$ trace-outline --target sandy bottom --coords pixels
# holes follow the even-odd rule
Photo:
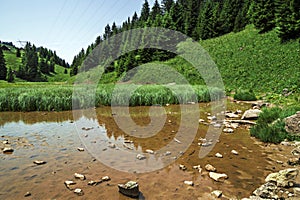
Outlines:
[[[118,183],[125,183],[130,180],[138,181],[141,193],[139,199],[212,199],[210,194],[214,189],[223,191],[222,199],[238,199],[250,196],[253,191],[263,183],[265,178],[269,173],[288,168],[286,161],[293,156],[290,152],[292,147],[277,145],[270,145],[264,144],[250,137],[248,126],[239,126],[232,135],[223,133],[218,137],[222,129],[212,127],[201,123],[193,136],[195,113],[182,114],[179,106],[170,106],[166,108],[166,115],[162,115],[158,112],[152,117],[160,120],[151,122],[149,115],[149,107],[134,107],[129,109],[133,121],[141,127],[149,125],[153,131],[159,121],[163,121],[163,128],[156,134],[149,137],[142,135],[144,129],[137,129],[129,122],[125,132],[115,120],[115,116],[119,116],[119,120],[127,122],[126,113],[112,111],[109,107],[98,108],[95,113],[88,111],[78,111],[73,117],[73,112],[50,113],[44,112],[22,113],[0,113],[0,149],[10,145],[15,151],[11,154],[0,153],[0,199],[23,199],[26,192],[32,193],[27,199],[119,199],[124,200],[129,199],[118,192]],[[221,182],[216,182],[210,179],[204,168],[201,174],[192,167],[199,164],[203,168],[208,163],[216,167],[218,173],[226,173],[229,178]],[[214,133],[213,141],[216,145],[212,146],[208,154],[203,158],[199,158],[200,147],[198,138],[205,138],[209,127]],[[64,186],[64,181],[72,180],[77,183],[71,188],[81,188],[84,192],[84,196],[78,196]],[[251,105],[228,102],[227,110],[248,109]],[[200,118],[207,120],[207,115],[210,110],[210,104],[199,104],[200,111]],[[109,176],[111,180],[95,186],[89,186],[87,181],[100,179],[104,176]],[[86,180],[79,180],[74,178],[74,173],[80,173],[86,175]],[[34,164],[33,160],[43,160],[48,163],[39,166]],[[146,156],[146,160],[138,160],[134,157],[139,153]],[[187,123],[181,123],[181,116],[190,116]],[[194,181],[194,186],[185,185],[183,181]],[[184,171],[179,169],[179,164],[185,165],[188,169]],[[147,148],[157,153],[152,155],[146,153]],[[224,158],[216,158],[215,153],[221,153]],[[239,151],[239,155],[232,155],[231,150]],[[82,147],[86,151],[78,152],[77,147]],[[2,144],[6,139],[11,144]],[[109,148],[111,144],[115,144],[115,148]],[[166,151],[170,151],[171,155],[165,155]],[[123,142],[132,141],[124,146]],[[285,164],[278,164],[278,160]]]

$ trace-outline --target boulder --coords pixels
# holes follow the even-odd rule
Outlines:
[[[221,173],[209,172],[209,177],[214,180],[218,182],[219,181],[221,180],[219,179],[227,179],[228,177],[225,173]]]
[[[285,128],[287,132],[291,134],[300,135],[300,112],[299,110],[296,114],[289,117],[285,118]]]
[[[297,169],[292,168],[288,169],[282,170],[276,173],[272,173],[267,176],[265,180],[265,182],[272,182],[276,183],[277,186],[282,187],[290,187],[294,185],[294,182],[299,172],[299,170]]]
[[[132,197],[134,198],[138,197],[140,192],[139,191],[139,186],[137,182],[133,181],[130,181],[125,184],[118,184],[119,192],[126,196]]]
[[[245,111],[245,113],[243,115],[241,119],[244,120],[251,120],[256,119],[260,116],[259,115],[262,111],[258,109],[252,109]]]
[[[273,182],[270,182],[266,183],[261,186],[254,191],[253,194],[254,195],[261,198],[266,199],[278,199],[277,195],[275,194],[276,192],[277,187],[276,184],[272,183]]]

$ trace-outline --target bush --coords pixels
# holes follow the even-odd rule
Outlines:
[[[298,136],[292,135],[286,132],[284,118],[285,118],[294,114],[299,110],[300,110],[300,107],[291,107],[286,109],[282,109],[278,107],[273,107],[275,108],[269,108],[263,109],[263,111],[260,115],[255,126],[250,129],[250,134],[264,142],[277,143],[279,143],[285,139],[292,140],[300,140],[300,136]]]
[[[253,91],[251,90],[238,90],[235,92],[234,99],[236,100],[249,101],[253,101],[257,100],[257,99]]]

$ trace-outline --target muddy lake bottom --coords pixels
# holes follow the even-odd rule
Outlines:
[[[25,199],[119,199],[123,200],[132,199],[119,193],[117,185],[131,180],[138,181],[141,193],[138,199],[211,199],[210,193],[215,190],[220,190],[224,193],[221,199],[239,199],[250,196],[253,191],[263,183],[265,178],[269,173],[288,168],[286,161],[293,156],[289,153],[293,147],[262,143],[250,136],[248,126],[241,125],[231,134],[222,133],[223,128],[215,128],[209,125],[198,122],[198,115],[208,123],[207,117],[211,111],[211,104],[197,104],[199,111],[187,108],[189,113],[183,114],[180,106],[173,105],[159,108],[142,107],[122,108],[116,111],[109,107],[101,107],[93,110],[60,112],[0,113],[0,131],[1,149],[8,145],[14,149],[13,154],[0,153],[0,199],[23,199],[27,191],[32,194]],[[203,167],[207,164],[211,164],[216,168],[218,173],[226,173],[229,178],[220,182],[216,182],[209,178],[208,173]],[[227,102],[227,110],[245,110],[251,108],[250,104]],[[76,182],[73,188],[82,188],[84,196],[79,196],[65,187],[64,181],[71,180]],[[213,146],[207,147],[199,146],[199,138],[206,138],[209,130],[211,134]],[[86,183],[92,180],[98,180],[104,176],[109,176],[111,180],[92,187]],[[79,180],[74,178],[74,172],[86,175],[86,180]],[[45,165],[37,165],[32,162],[36,160],[46,161]],[[147,157],[142,160],[135,159],[137,154],[142,154]],[[194,186],[187,186],[183,181],[194,181]],[[198,165],[203,168],[202,173],[192,167]],[[183,171],[178,168],[180,164],[185,165],[187,170]],[[153,150],[154,154],[146,153],[147,148]],[[214,157],[216,153],[221,153],[223,158]],[[232,149],[238,151],[238,155],[231,154]],[[85,151],[78,151],[78,147],[82,147]],[[183,123],[182,119],[187,117],[187,122]],[[208,152],[202,157],[201,152]],[[3,144],[6,140],[11,144]],[[127,111],[131,114],[130,120]],[[281,160],[284,164],[276,162]],[[195,120],[197,125],[195,130]]]

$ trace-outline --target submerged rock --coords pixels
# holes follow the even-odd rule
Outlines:
[[[138,197],[140,192],[139,190],[139,186],[137,182],[133,181],[130,181],[125,184],[118,184],[119,192],[126,196],[132,197],[134,198]]]

